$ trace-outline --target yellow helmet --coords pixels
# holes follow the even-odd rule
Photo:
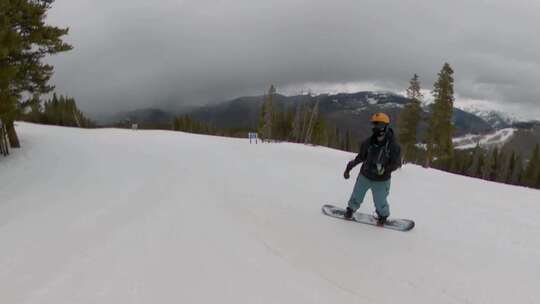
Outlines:
[[[380,122],[388,124],[390,123],[390,120],[389,116],[384,113],[375,113],[371,118],[371,122],[373,123]]]

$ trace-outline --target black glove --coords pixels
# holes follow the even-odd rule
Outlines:
[[[349,179],[350,175],[350,170],[354,167],[354,163],[355,162],[351,161],[347,164],[346,169],[344,173],[344,177],[345,179]]]

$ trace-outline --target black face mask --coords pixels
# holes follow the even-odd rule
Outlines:
[[[372,130],[373,134],[374,134],[378,137],[384,136],[386,133],[387,129],[387,125],[383,123],[374,123],[373,126]]]

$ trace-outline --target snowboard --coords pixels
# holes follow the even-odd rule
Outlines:
[[[414,228],[415,224],[414,221],[406,219],[395,219],[389,218],[385,224],[379,227],[400,231],[408,231]],[[327,204],[322,206],[322,210],[323,214],[333,217],[345,220],[344,215],[346,210],[332,205]],[[377,226],[377,219],[372,215],[356,212],[350,220],[355,222]]]

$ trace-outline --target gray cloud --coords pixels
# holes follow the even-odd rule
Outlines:
[[[540,88],[537,84],[540,80],[540,41],[535,34],[540,3],[531,1],[469,1],[337,0],[333,1],[283,0],[264,1],[242,0],[165,0],[155,1],[57,0],[49,14],[49,23],[71,27],[68,39],[76,49],[49,59],[57,67],[54,79],[58,91],[76,97],[82,109],[92,113],[132,109],[144,106],[173,107],[186,104],[200,104],[219,101],[245,94],[261,94],[271,82],[286,88],[319,83],[324,84],[365,83],[402,92],[413,72],[419,74],[425,88],[431,88],[437,73],[447,60],[455,70],[456,90],[462,98],[486,100],[515,109],[521,107],[531,116],[540,117]]]

